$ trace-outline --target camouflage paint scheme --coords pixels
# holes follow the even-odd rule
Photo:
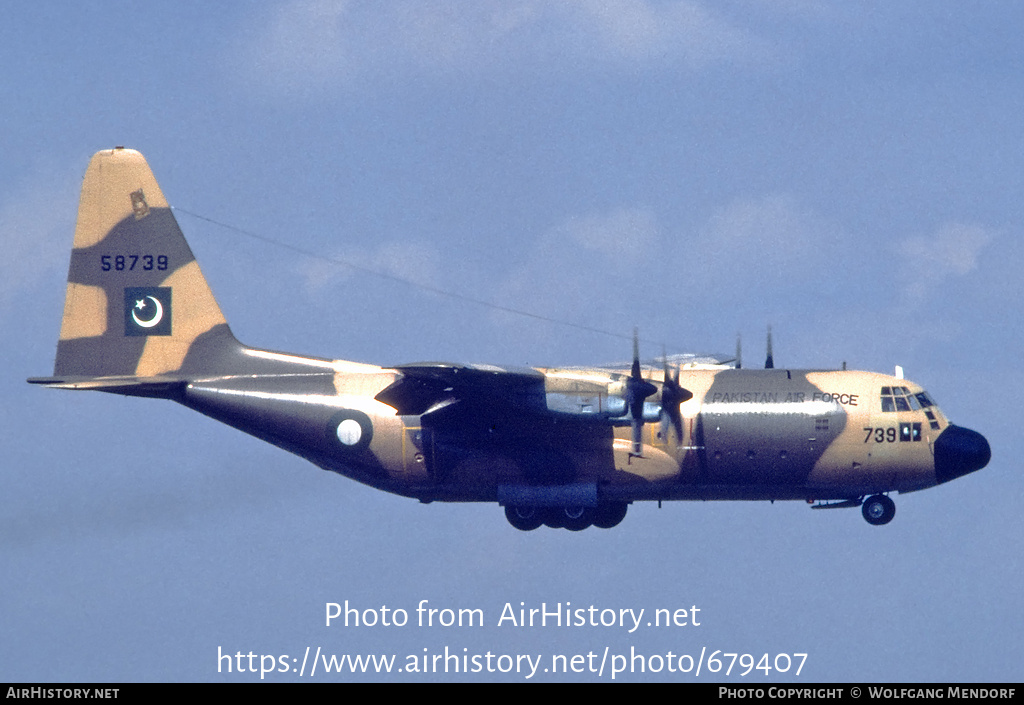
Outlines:
[[[53,377],[28,380],[45,386],[170,399],[305,458],[315,464],[380,489],[425,501],[499,502],[516,528],[614,526],[624,517],[629,503],[640,500],[835,500],[822,506],[862,506],[866,520],[877,525],[892,519],[894,503],[883,493],[924,489],[984,467],[990,458],[988,442],[978,433],[950,424],[921,387],[901,378],[868,372],[738,369],[730,365],[689,363],[630,369],[580,368],[510,368],[442,363],[411,364],[392,368],[254,349],[236,341],[144,157],[134,150],[118,148],[95,154],[84,178]]]

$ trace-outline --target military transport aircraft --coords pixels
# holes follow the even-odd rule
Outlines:
[[[236,341],[143,155],[120,147],[95,154],[83,182],[53,377],[29,379],[44,386],[170,399],[369,486],[424,501],[498,502],[514,527],[611,528],[623,519],[631,502],[643,500],[804,500],[818,507],[860,507],[869,524],[885,524],[894,517],[894,503],[885,493],[926,489],[982,468],[990,459],[990,446],[980,433],[951,424],[923,388],[901,377],[867,372],[774,369],[770,355],[765,370],[665,357],[658,366],[641,366],[635,336],[633,362],[620,368],[517,368],[453,363],[419,363],[386,367],[251,348]]]

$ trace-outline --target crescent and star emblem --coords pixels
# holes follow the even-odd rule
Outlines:
[[[152,328],[158,325],[162,319],[164,314],[163,307],[159,300],[149,294],[142,299],[137,300],[131,314],[132,318],[137,325],[143,328]],[[148,307],[147,300],[153,303],[155,310],[153,314],[146,318],[140,318],[137,312],[144,312]]]
[[[173,316],[171,287],[125,287],[124,292],[124,335],[131,337],[168,336],[172,334],[171,326]]]

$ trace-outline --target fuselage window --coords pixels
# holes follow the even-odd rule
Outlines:
[[[921,440],[921,435],[922,425],[918,422],[913,423],[900,423],[900,442],[916,442]]]

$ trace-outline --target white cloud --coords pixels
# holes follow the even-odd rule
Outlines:
[[[76,198],[81,176],[76,179],[66,170],[62,175],[52,169],[42,169],[25,179],[18,187],[7,193],[0,205],[0,241],[3,245],[3,255],[0,259],[0,312],[17,295],[34,287],[42,280],[62,271],[66,274],[73,237],[77,203]],[[64,279],[60,278],[60,287],[63,292]]]
[[[981,252],[995,237],[993,233],[979,226],[953,223],[942,226],[930,236],[912,237],[901,243],[900,251],[904,258],[901,275],[905,283],[904,292],[912,305],[923,303],[931,292],[944,285],[952,278],[965,276],[978,268],[978,259]]]
[[[629,262],[640,259],[648,255],[659,239],[660,228],[653,214],[642,208],[620,208],[604,214],[570,218],[549,237],[549,243],[562,242],[574,243],[588,250],[600,253],[611,263]]]
[[[514,308],[608,331],[628,331],[637,324],[653,335],[675,336],[677,331],[727,317],[732,327],[753,320],[758,327],[770,322],[774,314],[797,317],[825,304],[825,297],[847,284],[840,279],[845,269],[829,265],[857,246],[844,240],[839,229],[785,194],[773,194],[737,200],[720,209],[702,225],[691,229],[662,222],[650,208],[630,207],[572,217],[533,241],[519,265],[511,269],[503,286],[498,288],[495,300]]]
[[[690,1],[664,2],[650,2],[646,0],[584,0],[568,5],[578,26],[597,40],[598,48],[616,53],[621,57],[634,60],[679,57],[694,66],[730,59],[749,60],[753,55],[767,51],[767,44],[748,31],[732,25],[717,15],[706,4]]]
[[[305,87],[318,86],[339,79],[344,80],[354,68],[350,55],[351,50],[346,20],[352,3],[347,0],[299,0],[277,7],[262,19],[262,24],[250,36],[246,36],[238,59],[245,71],[273,83],[287,84],[296,82]]]
[[[716,62],[763,64],[775,54],[770,42],[717,14],[712,4],[690,0],[462,0],[367,2],[360,0],[294,0],[259,15],[236,43],[232,63],[252,83],[291,93],[307,93],[373,78],[406,74],[478,74],[483,71],[515,72],[521,70],[560,71],[598,65],[605,69],[658,63],[691,70]]]
[[[536,2],[506,2],[490,0],[478,0],[469,3],[450,0],[446,2],[395,2],[390,13],[377,15],[379,31],[390,38],[385,43],[375,46],[380,55],[366,57],[371,61],[397,57],[411,62],[422,68],[467,69],[492,61],[495,54],[506,50],[542,19],[544,4]]]
[[[657,258],[664,233],[653,213],[641,208],[621,208],[609,212],[572,217],[541,235],[529,248],[529,253],[521,263],[510,271],[503,285],[498,288],[497,300],[515,309],[589,325],[625,325],[620,321],[612,320],[626,299],[628,288],[638,281],[642,286],[644,269]]]
[[[794,288],[806,289],[816,284],[826,270],[834,277],[833,268],[824,266],[830,258],[834,260],[845,247],[838,229],[801,205],[791,196],[777,193],[757,197],[738,199],[718,211],[688,244],[695,276],[709,289],[714,289],[721,282],[726,282],[744,297],[757,297]]]

